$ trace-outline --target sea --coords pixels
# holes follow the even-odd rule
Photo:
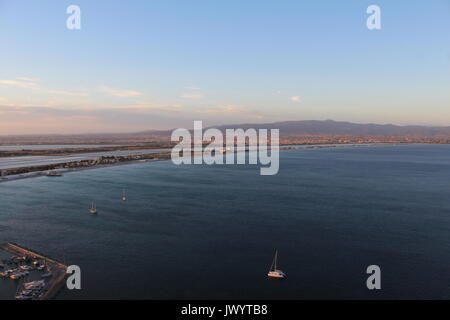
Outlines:
[[[81,267],[81,290],[63,290],[56,299],[450,299],[450,145],[399,145],[395,146],[369,146],[280,151],[280,170],[276,176],[261,176],[257,165],[175,165],[170,161],[132,164],[67,173],[62,177],[41,177],[0,183],[0,242],[14,242],[64,262]],[[368,277],[367,268],[372,265],[380,266],[381,290],[368,290],[366,283]],[[279,266],[288,276],[282,280],[268,279],[267,274],[277,249]],[[16,283],[8,279],[0,279],[0,299],[13,299]],[[98,216],[88,214],[92,200],[97,204]],[[126,191],[127,201],[121,201],[122,190]]]

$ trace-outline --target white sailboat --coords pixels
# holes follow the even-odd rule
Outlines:
[[[274,259],[271,266],[269,271],[267,275],[268,275],[269,278],[276,278],[281,279],[286,277],[286,274],[281,270],[277,269],[277,265],[278,253],[276,250],[275,254]]]
[[[122,193],[122,199],[121,197],[122,201],[127,201],[127,196],[126,198],[125,190],[123,190]]]
[[[89,212],[92,214],[97,214],[97,211],[96,206],[94,202],[93,201],[90,209]]]

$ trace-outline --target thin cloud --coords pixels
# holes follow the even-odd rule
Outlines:
[[[252,112],[244,107],[236,105],[225,105],[221,106],[217,106],[209,109],[196,111],[200,113],[215,114],[227,114],[236,115],[234,114],[242,115],[253,118],[260,119],[264,118],[263,114]]]
[[[99,117],[94,116],[84,115],[76,115],[72,116],[67,117],[72,120],[95,120]]]
[[[142,94],[141,92],[134,90],[126,90],[113,88],[105,86],[101,86],[97,89],[101,92],[117,97],[132,97],[141,96]]]
[[[39,107],[43,107],[43,105],[28,104],[12,103],[2,103],[1,101],[1,105],[2,107],[17,108],[28,108]]]
[[[26,81],[14,80],[0,80],[0,84],[8,86],[12,86],[24,88],[35,88],[37,87],[35,82]]]
[[[31,82],[37,82],[41,79],[37,78],[21,77],[17,77],[18,80],[26,81]]]
[[[40,79],[34,78],[18,77],[17,80],[0,80],[0,84],[8,87],[11,86],[28,89],[31,89],[38,92],[42,92],[50,94],[60,95],[75,96],[88,96],[88,94],[84,93],[73,92],[64,90],[57,90],[45,88],[40,86],[36,83]]]
[[[62,95],[73,96],[85,97],[89,95],[86,93],[80,93],[63,90],[47,90],[47,93],[52,94]]]
[[[186,90],[194,90],[192,91],[197,90],[201,90],[201,88],[197,86],[193,85],[185,87]]]
[[[301,102],[301,97],[299,96],[292,96],[290,100],[294,102]]]
[[[188,99],[200,99],[204,98],[204,95],[200,94],[186,93],[187,94],[183,94],[182,93],[181,98]]]
[[[171,104],[167,105],[161,104],[146,103],[142,104],[130,105],[114,107],[110,108],[111,109],[136,113],[162,112],[163,113],[178,113],[182,111],[183,106],[179,104]]]
[[[27,103],[18,103],[12,102],[6,98],[2,97],[0,97],[0,108],[6,110],[6,108],[11,109],[29,108],[38,107],[46,107],[51,105],[49,104],[39,105]]]

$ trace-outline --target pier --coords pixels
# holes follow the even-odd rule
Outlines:
[[[36,261],[40,260],[45,262],[45,266],[49,269],[51,273],[51,277],[45,279],[45,291],[34,300],[47,300],[55,298],[58,293],[63,287],[65,284],[65,282],[67,267],[66,265],[56,260],[13,243],[6,243],[4,244],[0,244],[0,249],[13,255],[12,262],[15,259],[19,259],[23,261],[28,261],[32,260]]]

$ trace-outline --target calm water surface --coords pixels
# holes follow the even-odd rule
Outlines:
[[[450,145],[416,145],[281,151],[280,172],[277,176],[260,176],[256,166],[175,166],[169,161],[146,163],[74,172],[59,178],[42,177],[0,184],[0,242],[13,241],[80,267],[82,271],[82,290],[78,292],[65,291],[58,297],[62,299],[147,298],[164,299],[171,298],[290,298],[294,299],[399,298],[450,298]],[[365,286],[367,265],[380,264],[382,272],[382,291],[369,292]],[[289,274],[285,281],[273,281],[265,278],[275,250],[279,249],[279,265]],[[11,298],[14,287],[13,281],[0,279],[0,298]],[[96,200],[99,216],[90,216],[88,211],[91,200]],[[127,190],[128,202],[120,202],[122,188]]]

